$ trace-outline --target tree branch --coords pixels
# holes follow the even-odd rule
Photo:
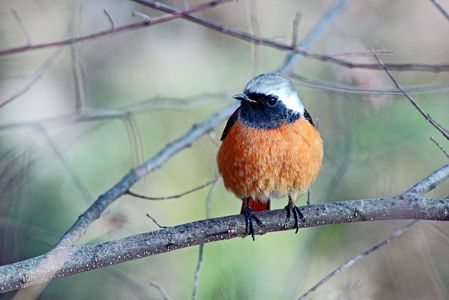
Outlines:
[[[41,283],[55,278],[59,278],[128,261],[192,246],[222,240],[246,236],[243,215],[230,216],[199,221],[132,236],[100,244],[78,247],[68,247],[58,248],[44,255],[12,264],[0,267],[0,292],[5,292]],[[406,197],[401,199],[395,197],[345,201],[332,203],[314,204],[301,208],[306,220],[300,227],[304,228],[335,224],[341,224],[368,221],[410,219],[418,219],[440,221],[449,221],[449,199],[429,199],[418,197]],[[290,221],[284,229],[285,209],[257,213],[258,217],[264,222],[265,228],[258,227],[255,231],[257,235],[278,231],[290,230],[295,228],[294,221]]]
[[[358,68],[378,70],[383,70],[382,64],[352,63],[352,62],[327,55],[312,53],[305,50],[294,47],[290,44],[276,42],[272,40],[249,34],[249,33],[231,29],[219,24],[214,23],[202,18],[186,14],[181,16],[181,18],[229,36],[249,42],[281,50],[290,52],[294,54],[298,54],[308,58],[324,62],[327,62],[351,69]],[[401,71],[439,72],[449,72],[449,64],[434,65],[430,64],[404,63],[399,64],[386,64],[390,70]],[[177,14],[179,11],[165,4],[149,0],[131,0],[131,1],[168,13]]]
[[[449,14],[441,5],[437,0],[430,0],[434,5],[449,22]]]
[[[349,0],[336,0],[332,6],[328,9],[324,15],[320,20],[302,41],[297,44],[293,42],[291,46],[297,48],[308,48],[316,41],[317,37],[322,35],[325,30],[337,16],[341,14],[345,9],[350,2]],[[279,71],[280,72],[286,75],[288,75],[292,73],[295,65],[297,64],[301,57],[300,55],[296,54],[290,54],[286,59],[285,63]],[[292,35],[295,36],[295,33]]]
[[[132,30],[151,26],[167,22],[185,15],[194,13],[205,10],[230,1],[231,0],[213,0],[198,5],[190,9],[183,11],[181,11],[157,18],[152,19],[150,23],[148,20],[136,22],[130,24],[101,31],[91,34],[73,38],[47,43],[28,45],[0,50],[0,56],[15,54],[33,50],[50,48],[68,45],[84,41],[91,40],[118,33]]]
[[[434,119],[432,118],[430,114],[426,113],[418,104],[401,86],[390,71],[388,66],[383,62],[375,52],[373,52],[374,57],[375,57],[382,66],[388,76],[394,84],[418,111],[426,120],[442,134],[445,138],[449,140],[449,131],[446,129]]]
[[[60,115],[39,120],[26,122],[6,123],[0,124],[0,131],[34,127],[43,125],[48,126],[54,125],[69,124],[83,122],[91,122],[107,120],[126,117],[128,115],[143,113],[148,111],[167,110],[179,110],[193,108],[202,105],[215,103],[220,98],[226,98],[226,93],[215,93],[213,94],[207,94],[179,99],[173,99],[169,97],[164,97],[160,96],[133,104],[115,108],[107,108],[103,109],[99,108],[91,109],[86,109],[82,111],[77,111],[72,113]]]
[[[403,93],[397,89],[377,89],[365,88],[357,86],[347,85],[329,81],[309,78],[298,74],[293,73],[288,76],[297,81],[302,85],[309,87],[328,91],[337,93],[348,94],[371,95],[402,95]],[[433,86],[413,86],[403,87],[403,90],[410,94],[443,93],[449,91],[449,85],[435,85]]]
[[[59,247],[43,255],[34,258],[4,266],[0,266],[0,293],[22,288],[51,280],[127,261],[206,243],[246,236],[243,215],[230,216],[210,219],[199,221],[132,236],[100,244],[77,247]],[[448,163],[425,178],[402,195],[395,197],[389,197],[335,202],[309,205],[301,208],[306,220],[299,226],[304,228],[335,224],[341,224],[357,222],[385,220],[416,219],[443,221],[449,221],[449,199],[429,199],[418,196],[409,191],[428,192],[438,184],[449,178],[449,165]],[[285,209],[261,212],[257,216],[264,222],[265,227],[256,227],[256,235],[264,234],[269,232],[289,230],[295,228],[294,219],[285,225]]]
[[[230,116],[232,112],[236,109],[236,105],[232,105],[214,114],[202,123],[197,125],[194,125],[192,129],[182,136],[171,143],[166,145],[163,149],[152,158],[148,160],[141,165],[133,169],[118,182],[96,200],[83,214],[79,216],[76,222],[72,226],[63,236],[58,243],[56,247],[67,246],[71,246],[84,232],[88,226],[102,214],[104,210],[118,198],[126,193],[137,181],[158,168],[174,155],[183,149],[190,146],[192,143],[218,125]]]
[[[398,229],[385,239],[369,248],[358,255],[354,257],[328,274],[324,277],[312,287],[305,292],[298,300],[303,300],[307,298],[309,294],[315,291],[328,281],[339,273],[344,271],[369,255],[388,244],[392,241],[406,232],[415,224],[419,221],[415,220]]]
[[[44,74],[46,70],[51,67],[51,66],[56,60],[62,52],[62,48],[61,48],[59,49],[58,49],[47,58],[36,70],[31,77],[31,79],[18,91],[11,96],[5,99],[0,101],[0,108],[4,107],[6,105],[22,95],[28,91],[33,87],[35,83],[37,83]]]

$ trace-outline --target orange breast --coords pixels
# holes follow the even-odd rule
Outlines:
[[[306,119],[302,118],[292,124],[287,124],[275,129],[260,129],[250,128],[244,125],[238,120],[231,129],[220,147],[217,157],[218,167],[224,181],[225,187],[230,190],[239,197],[251,197],[264,200],[274,197],[282,197],[294,192],[302,192],[306,191],[318,174],[321,167],[323,155],[323,142],[317,130]]]

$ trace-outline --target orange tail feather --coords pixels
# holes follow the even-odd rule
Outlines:
[[[259,211],[270,210],[270,200],[265,201],[261,201],[257,199],[248,198],[243,200],[241,209],[240,214],[242,214],[247,202],[249,206],[252,211]]]

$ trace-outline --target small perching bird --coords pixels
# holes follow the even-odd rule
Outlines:
[[[218,167],[223,179],[225,187],[243,200],[241,212],[245,216],[246,232],[254,238],[253,219],[258,225],[263,227],[263,223],[258,219],[254,211],[270,210],[270,199],[288,196],[289,202],[285,208],[287,212],[286,223],[290,220],[291,213],[294,217],[296,228],[299,229],[299,220],[304,220],[304,216],[295,204],[299,195],[306,192],[317,176],[321,168],[323,156],[323,141],[303,103],[298,95],[292,82],[279,73],[267,73],[256,76],[249,81],[242,94],[238,94],[232,97],[241,101],[240,106],[228,120],[221,138],[223,142],[218,152],[217,159]]]

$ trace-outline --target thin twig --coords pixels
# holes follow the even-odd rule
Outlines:
[[[228,28],[222,25],[211,22],[205,19],[187,14],[181,16],[181,18],[192,22],[229,36],[246,41],[288,52],[301,55],[305,57],[319,61],[332,63],[343,67],[352,69],[357,68],[379,70],[383,69],[383,66],[379,64],[361,63],[355,63],[345,60],[336,58],[328,55],[313,53],[307,51],[303,49],[293,47],[289,44],[281,43],[268,39],[252,35],[246,32],[239,31]],[[398,63],[394,64],[386,64],[390,70],[403,71],[437,72],[449,72],[449,64],[443,64],[435,65],[412,63]],[[162,11],[169,13],[182,13],[172,7],[162,3],[149,0],[131,0],[131,1]],[[350,0],[341,0],[339,1],[346,4]],[[289,74],[289,72],[281,69],[280,71],[285,74]],[[302,41],[308,41],[307,37]],[[322,31],[317,29],[317,32]]]
[[[295,15],[295,17],[292,23],[292,44],[291,42],[292,47],[296,47],[297,43],[298,45],[299,31],[299,26],[302,15],[301,12],[297,12]]]
[[[68,39],[39,44],[29,45],[5,49],[0,49],[0,56],[15,54],[35,50],[69,45],[84,41],[93,40],[110,35],[155,25],[167,22],[182,16],[205,10],[230,1],[231,0],[212,0],[196,6],[186,11],[182,11],[157,18],[152,19],[151,22],[145,21],[141,21],[118,27],[101,31],[95,33]]]
[[[63,48],[59,48],[46,59],[36,70],[31,77],[30,81],[14,94],[8,98],[2,101],[0,101],[0,108],[2,108],[3,107],[17,98],[21,96],[32,88],[41,78],[45,72],[47,70],[48,70],[60,55],[62,52]]]
[[[108,206],[121,196],[125,194],[136,182],[161,166],[174,155],[190,145],[230,116],[237,106],[233,105],[214,114],[202,123],[193,126],[193,128],[184,135],[166,146],[152,158],[148,160],[139,166],[133,169],[119,181],[98,198],[84,213],[80,215],[75,223],[70,227],[57,244],[57,247],[68,246],[73,245],[76,240],[78,240],[92,222],[98,218]]]
[[[449,154],[437,140],[432,136],[431,135],[430,139],[439,149],[446,157],[447,158],[449,159]]]
[[[172,300],[172,299],[168,294],[166,290],[163,286],[158,283],[153,281],[149,284],[157,289],[158,289],[162,296],[164,300]]]
[[[110,23],[112,31],[113,29],[114,31],[116,27],[115,22],[111,15],[106,8],[104,9],[103,10],[103,11],[107,18]]]
[[[260,36],[260,29],[258,21],[257,4],[256,0],[251,0],[247,2],[249,7],[249,15],[250,31],[252,35]],[[260,48],[257,44],[253,43],[251,43],[251,47],[252,51],[250,66],[250,77],[252,77],[256,74],[258,73],[258,68],[260,57]]]
[[[385,64],[383,62],[376,53],[372,52],[374,56],[383,67],[388,76],[392,81],[394,84],[410,102],[419,112],[426,120],[442,134],[445,138],[449,140],[449,131],[446,129],[421,108],[414,99],[414,98],[407,93],[401,86],[395,78],[390,71],[388,66]]]
[[[80,45],[74,44],[70,45],[71,61],[71,66],[73,83],[75,98],[75,107],[77,111],[83,111],[86,105],[85,92],[84,75],[82,63],[80,57]],[[79,25],[81,13],[81,5],[78,1],[75,5],[77,6],[72,13],[72,20],[70,26],[70,36],[74,37],[74,36],[78,35],[79,30]]]
[[[341,14],[351,1],[348,0],[336,0],[332,6],[328,9],[324,15],[320,20],[302,41],[299,42],[299,44],[291,44],[292,48],[303,48],[301,49],[310,48],[318,39],[318,37],[322,36],[325,31],[337,16]],[[300,53],[293,53],[288,56],[287,57],[285,62],[279,70],[282,74],[288,75],[292,73],[295,65],[299,62],[301,58]]]
[[[203,263],[204,247],[204,243],[201,243],[199,246],[199,251],[197,265],[194,274],[194,280],[191,298],[192,300],[196,300],[198,296],[197,294],[198,292],[199,283],[200,275]]]
[[[194,274],[194,280],[191,299],[196,300],[199,286],[200,275],[201,273],[204,257],[204,244],[200,244],[197,265]],[[213,198],[216,188],[217,187],[221,177],[217,177],[217,178],[210,189],[206,199],[206,219],[209,219],[211,216],[211,207]]]
[[[441,5],[437,0],[430,0],[434,5],[442,14],[449,22],[449,14]]]
[[[0,266],[0,293],[11,291],[51,280],[68,276],[78,273],[148,256],[215,241],[246,236],[244,220],[242,214],[199,221],[127,237],[101,244],[89,245],[82,247],[63,247],[54,249],[46,254],[33,258],[8,265]],[[431,199],[407,192],[400,197],[390,197],[344,201],[329,203],[313,204],[300,208],[306,220],[298,225],[304,228],[335,224],[383,220],[418,219],[449,221],[449,199]],[[258,216],[264,223],[265,227],[257,227],[254,234],[262,234],[270,232],[289,230],[295,228],[295,223],[292,219],[288,224],[284,224],[285,218],[285,209],[258,212]],[[416,184],[413,188],[420,187],[420,192],[427,192],[449,178],[449,164],[446,164]]]
[[[164,228],[168,228],[168,226],[164,226],[160,225],[160,223],[148,213],[146,213],[146,216],[153,221],[153,223],[161,229]]]
[[[389,243],[409,230],[414,225],[419,221],[415,220],[398,229],[393,233],[385,239],[369,248],[351,259],[328,274],[319,281],[311,288],[304,293],[303,295],[298,298],[298,300],[303,300],[307,298],[311,293],[315,291],[339,273],[344,271],[360,261],[366,257]]]
[[[188,190],[178,194],[168,196],[156,197],[147,196],[135,193],[129,190],[125,193],[127,194],[134,197],[147,200],[164,200],[181,198],[182,197],[189,194],[202,189],[214,183],[219,179],[217,178],[214,179],[209,181],[205,183]]]
[[[83,183],[81,179],[78,175],[74,170],[70,162],[67,158],[63,153],[59,146],[52,140],[44,126],[39,127],[40,131],[45,138],[48,144],[70,177],[73,183],[76,187],[79,192],[81,197],[85,200],[91,199],[92,195],[88,189]]]
[[[16,10],[16,9],[11,8],[13,9],[10,10],[12,14],[16,20],[20,27],[22,31],[25,36],[26,41],[26,45],[31,45],[31,40],[30,36],[23,23],[21,19]]]
[[[375,52],[376,54],[385,55],[393,55],[394,53],[395,52],[391,50],[379,49],[373,49],[369,51],[355,51],[343,52],[331,54],[330,55],[334,57],[361,57],[368,56],[372,57],[372,53]]]
[[[227,95],[222,93],[217,94],[207,94],[181,99],[175,99],[160,96],[133,104],[111,109],[86,109],[82,112],[78,111],[71,113],[29,122],[5,123],[0,125],[0,131],[34,127],[42,125],[46,126],[50,126],[83,122],[92,122],[115,119],[119,119],[129,115],[145,113],[149,111],[170,110],[181,110],[190,109],[217,102],[227,97]]]
[[[138,17],[146,21],[146,22],[150,22],[151,24],[152,18],[146,14],[143,13],[138,11],[133,11],[131,15],[134,17]]]
[[[313,79],[293,73],[288,75],[293,79],[298,81],[305,86],[337,93],[348,94],[371,95],[377,96],[392,95],[402,95],[402,92],[395,89],[372,89],[341,84],[333,82],[322,80]],[[402,88],[408,93],[413,94],[441,93],[449,91],[449,85],[438,85],[434,86],[411,86]]]

